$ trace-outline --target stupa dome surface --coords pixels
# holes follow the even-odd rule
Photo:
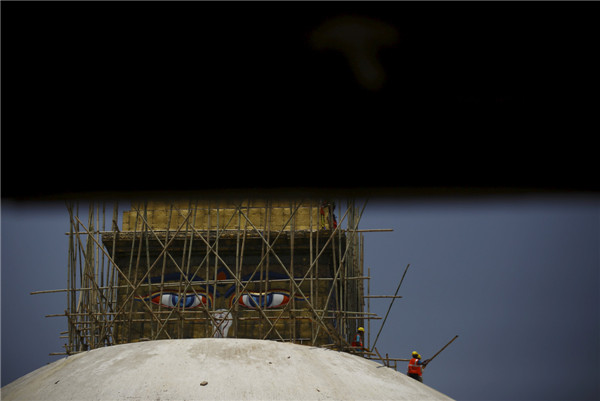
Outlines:
[[[363,400],[367,399],[386,400],[452,400],[443,394],[399,372],[358,356],[322,348],[263,340],[198,338],[192,339],[150,341],[118,345],[96,349],[61,359],[27,374],[2,388],[2,400],[144,400]]]

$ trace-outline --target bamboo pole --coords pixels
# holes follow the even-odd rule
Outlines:
[[[368,349],[372,349],[370,341],[371,328],[370,324],[370,320],[369,319],[367,326],[367,339]],[[368,270],[367,275],[368,273],[369,278],[367,282],[367,295],[370,295],[370,282],[371,270],[369,266]],[[370,314],[370,299],[372,298],[367,298],[367,313]]]
[[[295,277],[294,272],[294,244],[295,222],[295,213],[291,220],[290,231],[290,276],[289,274],[291,293],[291,305],[289,313],[289,317],[291,318],[290,336],[290,340],[296,339],[296,325],[295,314],[291,309],[295,309],[296,305],[295,302],[296,302],[295,298],[296,292],[294,287],[292,284],[293,278]],[[290,202],[290,215],[294,209],[293,202]]]
[[[48,290],[31,291],[29,295],[34,295],[54,293],[65,292],[72,292],[89,291],[93,289],[92,287],[71,288]],[[333,281],[335,278],[320,277],[322,278],[312,277],[314,278],[307,277],[306,279],[298,278],[292,279],[300,284],[301,284],[302,280],[315,281]],[[114,286],[94,287],[98,289],[105,290],[112,288],[115,289],[121,289],[128,288],[131,286],[125,285],[118,285]],[[371,278],[368,276],[358,276],[354,277],[347,277],[346,280],[365,280]],[[219,280],[219,283],[226,284],[234,284],[238,281],[234,279],[225,279],[223,280]],[[164,288],[173,287],[178,287],[179,283],[164,282]],[[269,281],[275,283],[280,282],[289,282],[288,278],[283,279],[272,279]],[[240,279],[239,283],[243,285],[256,282],[251,280],[244,280]],[[398,298],[402,298],[402,296],[394,296],[390,295],[388,296],[371,296],[373,297],[390,298],[394,297]],[[138,286],[141,288],[152,286],[154,284],[143,284],[143,283]],[[214,283],[210,280],[206,281],[202,281],[203,284],[209,284]]]
[[[406,267],[402,277],[394,295],[384,318],[384,320],[380,328],[373,344],[373,348],[375,345],[384,326],[392,306],[396,298],[398,292],[401,286],[407,271],[410,265],[409,263]]]

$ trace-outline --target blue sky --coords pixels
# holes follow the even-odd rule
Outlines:
[[[404,298],[396,300],[377,344],[378,351],[397,358],[408,358],[411,351],[418,350],[426,359],[455,336],[460,336],[429,365],[424,374],[425,383],[458,400],[599,400],[600,311],[599,306],[600,203],[597,197],[569,195],[541,196],[514,196],[488,198],[432,199],[421,198],[369,200],[359,228],[390,228],[393,232],[365,233],[365,269],[371,267],[371,294],[392,295],[396,289],[406,266],[411,264],[399,293]],[[31,291],[66,288],[68,214],[62,203],[16,203],[2,200],[2,305],[2,385],[59,358],[46,355],[60,350],[65,340],[59,338],[59,332],[67,330],[65,318],[43,318],[47,314],[62,313],[66,304],[66,293],[29,295]],[[391,301],[373,299],[370,308],[383,318]],[[371,323],[371,337],[373,341],[382,319]]]

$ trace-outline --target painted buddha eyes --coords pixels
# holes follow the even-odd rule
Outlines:
[[[286,305],[290,300],[290,296],[288,293],[281,291],[272,291],[274,292],[262,293],[258,293],[252,292],[241,295],[238,300],[239,305],[249,309],[256,309],[259,307],[262,309],[274,308]]]
[[[174,292],[156,292],[148,297],[142,298],[138,298],[148,300],[154,304],[169,308],[181,308],[190,309],[199,308],[203,306],[211,307],[213,302],[212,296],[201,293],[191,293],[181,294]],[[258,292],[248,292],[244,293],[238,297],[231,296],[229,303],[230,307],[234,301],[241,306],[247,309],[268,309],[281,307],[289,303],[291,298],[290,293],[280,290],[262,293]]]
[[[208,296],[201,294],[181,294],[168,292],[166,293],[155,293],[150,297],[150,301],[155,304],[170,308],[184,308],[189,309],[201,307],[203,305],[210,306]]]

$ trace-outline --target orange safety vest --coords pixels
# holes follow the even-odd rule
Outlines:
[[[422,367],[421,365],[417,365],[417,362],[420,360],[416,358],[412,358],[409,363],[408,366],[408,374],[416,374],[420,376],[422,376]]]
[[[363,347],[363,344],[361,340],[360,334],[357,333],[354,340],[351,345],[355,347]]]

